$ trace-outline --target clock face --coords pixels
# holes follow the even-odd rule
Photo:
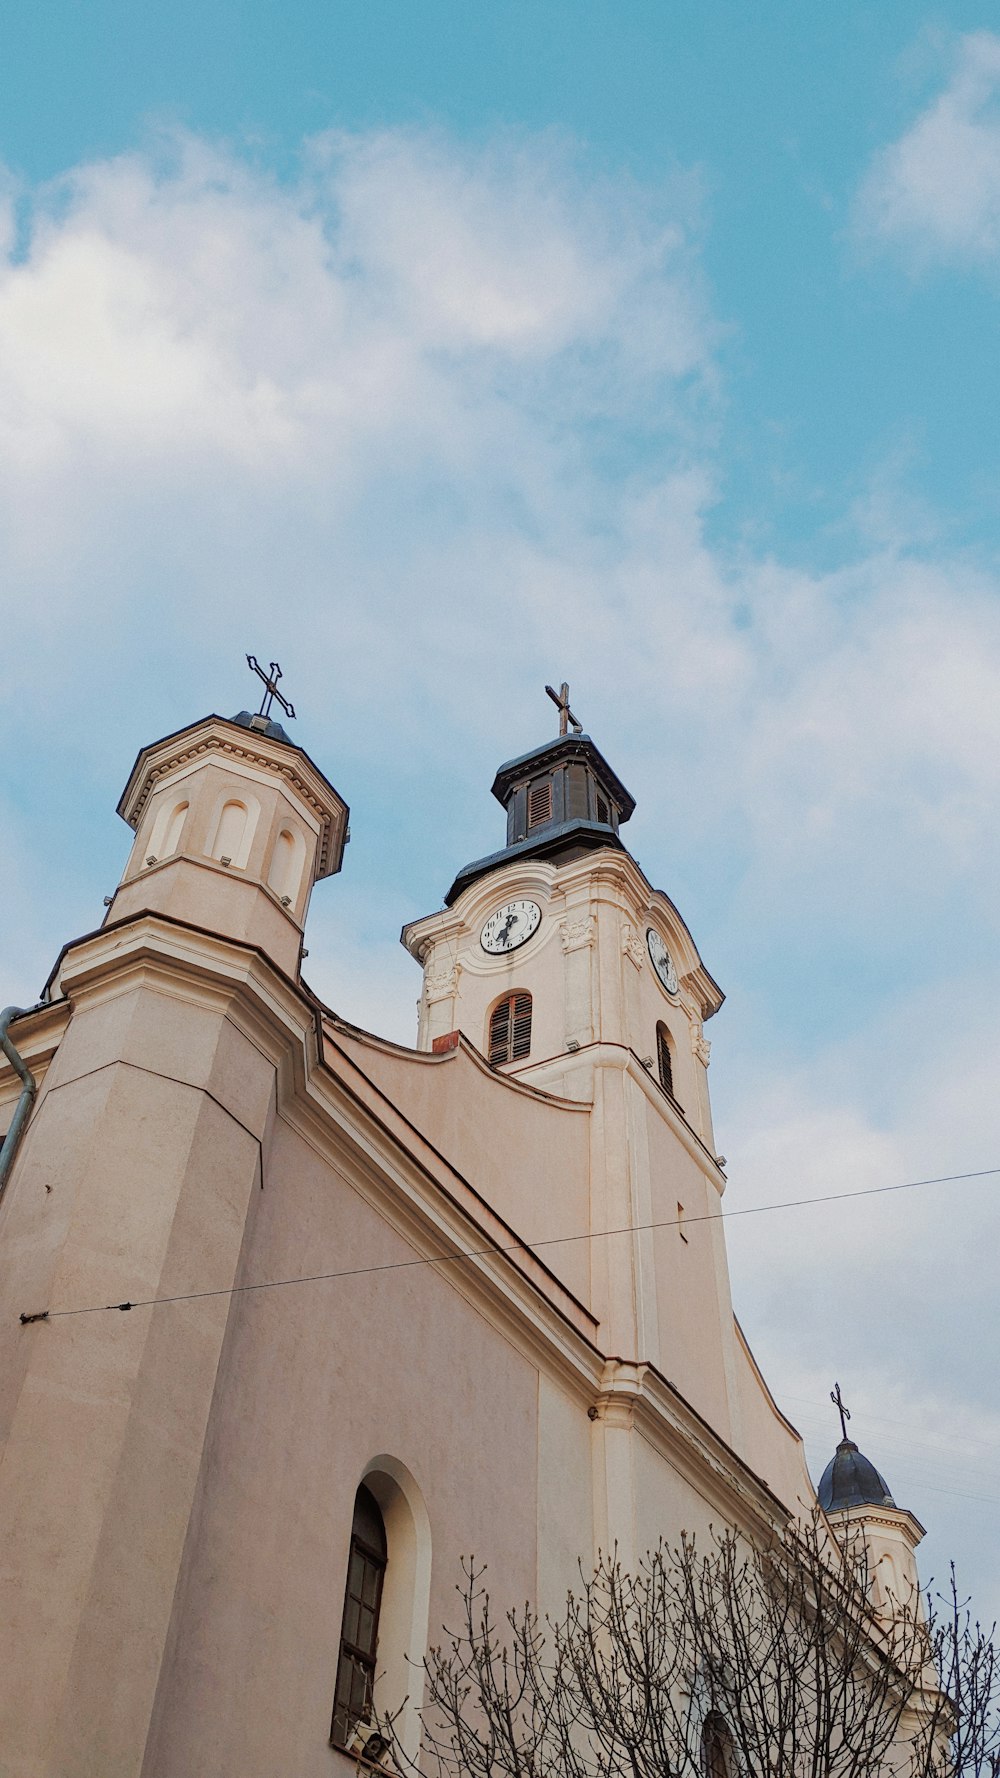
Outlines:
[[[531,900],[515,900],[502,905],[486,922],[481,933],[481,946],[489,954],[504,954],[514,951],[526,942],[538,928],[541,918],[541,909]]]
[[[655,929],[649,928],[647,932],[647,945],[651,961],[658,978],[667,992],[674,996],[678,990],[678,979],[677,972],[668,950],[661,936]]]

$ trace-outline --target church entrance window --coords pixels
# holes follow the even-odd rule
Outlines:
[[[529,1054],[531,1037],[532,997],[527,991],[507,993],[494,1007],[489,1020],[488,1058],[491,1065],[497,1065],[525,1057]]]
[[[358,1488],[355,1503],[330,1742],[348,1748],[357,1725],[372,1721],[372,1702],[383,1579],[387,1563],[386,1534],[381,1512],[370,1490],[363,1485]]]

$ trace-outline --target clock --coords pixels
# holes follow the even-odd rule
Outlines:
[[[677,994],[679,984],[676,969],[663,939],[655,929],[649,928],[647,932],[647,945],[652,965],[661,984],[670,995]]]
[[[496,955],[509,953],[519,948],[534,934],[541,922],[541,909],[531,900],[515,900],[502,905],[486,922],[481,933],[481,946],[487,953]]]

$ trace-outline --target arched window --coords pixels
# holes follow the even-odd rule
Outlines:
[[[172,856],[178,849],[181,835],[189,808],[188,802],[184,801],[177,804],[171,814],[162,848],[162,855],[166,857]]]
[[[349,1749],[357,1724],[371,1722],[380,1610],[387,1559],[386,1533],[381,1511],[371,1491],[362,1483],[356,1494],[330,1742]]]
[[[664,1092],[677,1104],[673,1076],[673,1058],[672,1043],[666,1026],[660,1022],[657,1026],[657,1054],[659,1081]]]
[[[530,1052],[532,999],[527,990],[507,993],[494,1006],[489,1019],[488,1058],[492,1066],[526,1057]]]
[[[221,812],[212,851],[214,857],[230,862],[239,855],[246,827],[248,812],[245,804],[238,800],[232,799],[225,803]]]
[[[304,839],[298,830],[283,828],[279,833],[275,843],[268,879],[268,885],[285,905],[296,900],[301,881],[306,852]]]
[[[185,800],[172,804],[164,799],[155,818],[148,840],[142,850],[141,856],[147,860],[151,857],[158,861],[174,855],[178,849],[180,839],[190,804]]]
[[[702,1770],[705,1778],[732,1778],[731,1737],[724,1721],[720,1716],[713,1714],[706,1718],[702,1732]]]

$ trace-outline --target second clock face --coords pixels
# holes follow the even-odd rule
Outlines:
[[[538,928],[541,918],[541,909],[531,900],[515,900],[502,905],[486,922],[481,933],[481,946],[489,954],[504,954],[514,951],[526,942]]]
[[[665,942],[655,929],[649,928],[647,932],[647,945],[651,961],[658,978],[668,993],[675,995],[678,990],[678,976]]]

